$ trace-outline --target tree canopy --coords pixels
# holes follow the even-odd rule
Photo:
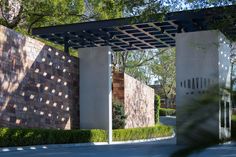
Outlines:
[[[39,27],[53,25],[73,23],[84,21],[117,18],[126,16],[135,16],[140,15],[144,18],[146,18],[157,13],[163,13],[171,11],[176,11],[188,9],[203,8],[214,6],[230,5],[236,3],[236,0],[200,0],[202,1],[194,0],[131,0],[133,1],[127,0],[36,0],[0,0],[0,24],[4,25],[10,28],[19,29],[24,32],[26,31],[29,33],[32,27]]]

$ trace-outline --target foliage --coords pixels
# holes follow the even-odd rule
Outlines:
[[[236,140],[236,115],[234,114],[232,115],[231,124],[231,135],[233,140]]]
[[[165,53],[168,50],[166,49],[162,49],[158,50],[154,50],[136,51],[116,52],[114,52],[113,57],[113,65],[115,70],[118,71],[125,72],[131,76],[143,82],[148,83],[150,82],[150,77],[151,79],[150,72],[150,64],[161,54]]]
[[[91,11],[91,15],[92,13],[94,18],[95,17],[97,19],[107,19],[118,18],[123,17],[123,9],[124,5],[122,0],[88,0],[89,4],[94,8]]]
[[[9,0],[1,0],[1,5],[3,24],[7,26],[7,27],[14,28],[18,27],[18,29],[23,29],[27,28],[28,34],[33,25],[37,27],[47,26],[50,25],[54,25],[77,22],[82,18],[83,18],[84,14],[83,14],[85,9],[83,0],[48,0],[36,0],[38,1],[30,0],[18,0],[14,1],[19,3],[13,3],[12,4],[13,0],[7,1]],[[13,7],[17,7],[19,11],[13,9],[15,8]],[[12,14],[13,10],[16,14]],[[10,19],[11,15],[13,20]]]
[[[236,115],[234,114],[233,113],[231,121],[232,120],[234,122],[236,122]]]
[[[159,91],[158,91],[160,96],[163,98],[168,99],[174,99],[174,98],[176,94],[175,90],[176,82],[175,77],[176,79],[175,62],[175,49],[167,49],[167,51],[166,52],[161,54],[154,60],[150,66],[151,71],[153,76],[157,78],[156,84],[159,85],[161,90]]]
[[[72,143],[76,143],[95,142],[101,142],[106,141],[106,132],[103,130],[62,130],[42,129],[20,129],[0,128],[0,147],[15,146],[38,145],[47,144],[55,144]]]
[[[155,122],[156,124],[160,122],[160,114],[158,113],[160,113],[161,99],[159,95],[155,95]]]
[[[202,8],[206,8],[214,6],[223,6],[235,4],[236,1],[234,0],[200,0],[202,1],[194,0],[186,0],[185,4],[186,4],[190,7],[188,8],[195,9]]]
[[[62,24],[66,24],[77,23],[83,21],[90,21],[91,19],[95,20],[102,19],[118,18],[123,16],[123,8],[124,6],[122,0],[107,0],[105,1],[99,0],[42,0],[0,0],[0,24],[4,25],[10,28],[18,29],[21,32],[30,33],[32,27],[37,27],[50,26]]]
[[[52,144],[78,143],[99,142],[103,142],[107,141],[106,131],[102,130],[92,129],[94,130],[65,130],[43,129],[31,129],[11,128],[0,128],[0,147],[19,146],[35,145]],[[167,126],[161,125],[153,127],[142,128],[128,129],[124,129],[114,130],[113,137],[115,141],[128,140],[142,139],[158,137],[168,136],[172,134],[172,128]]]
[[[173,134],[173,131],[171,127],[170,126],[160,125],[155,125],[157,126],[149,127],[139,128],[125,129],[121,129],[113,130],[113,137],[114,141],[124,141],[129,140],[146,139],[155,138],[160,137],[169,136]]]
[[[165,108],[160,108],[159,113],[160,116],[172,116],[176,115],[176,110],[175,109]]]
[[[192,153],[196,151],[202,150],[210,146],[218,144],[225,139],[219,139],[219,132],[211,128],[218,128],[220,124],[216,123],[219,119],[219,107],[218,107],[221,97],[219,93],[219,89],[220,85],[216,83],[213,87],[208,88],[206,92],[198,97],[191,100],[191,105],[190,102],[186,102],[186,104],[183,104],[182,107],[178,108],[177,122],[178,128],[177,126],[177,131],[179,139],[184,140],[185,143],[188,143],[188,146],[175,152],[171,157],[187,157]],[[230,90],[226,89],[221,89],[221,92],[225,94],[225,95],[229,94]]]
[[[127,117],[125,114],[124,108],[124,104],[118,100],[114,99],[112,102],[112,126],[113,124],[112,128],[115,129],[123,129],[125,126],[125,121]]]

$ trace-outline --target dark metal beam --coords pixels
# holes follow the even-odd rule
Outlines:
[[[64,38],[64,52],[67,54],[69,54],[69,40],[68,35],[65,35]]]
[[[176,33],[187,32],[192,32],[201,30],[218,29],[211,26],[216,23],[227,23],[228,20],[233,20],[234,22],[227,24],[224,28],[217,28],[232,38],[236,38],[236,31],[235,33],[236,25],[236,5],[232,6],[220,7],[197,10],[193,10],[176,12],[166,14],[163,21],[159,21],[151,18],[145,20],[141,17],[134,17],[100,21],[94,21],[90,22],[55,26],[40,28],[35,28],[32,30],[32,34],[53,42],[64,45],[64,51],[69,54],[69,47],[75,48],[90,47],[96,47],[108,45],[112,47],[116,51],[125,51],[134,49],[141,50],[147,48],[168,47],[175,46],[175,37]]]

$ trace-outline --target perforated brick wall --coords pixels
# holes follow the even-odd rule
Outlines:
[[[51,47],[44,45],[43,43],[28,37],[23,36],[13,31],[2,26],[0,26],[0,126],[15,127],[40,128],[50,128],[65,129],[78,128],[79,124],[79,86],[78,88],[79,80],[79,68],[78,59],[69,56]]]

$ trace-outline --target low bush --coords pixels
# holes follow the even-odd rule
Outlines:
[[[155,113],[155,122],[157,125],[160,121],[160,114],[159,113],[161,104],[161,100],[159,95],[155,95],[155,109],[154,107],[155,111],[154,109]]]
[[[171,116],[177,115],[176,114],[176,110],[175,109],[165,108],[160,108],[159,113],[160,116],[168,116],[166,115]]]
[[[124,108],[124,104],[118,100],[114,99],[112,101],[112,126],[113,124],[112,128],[115,129],[123,129],[125,126],[125,121],[127,117],[125,114]]]
[[[77,143],[96,142],[101,142],[106,141],[106,132],[103,130],[62,130],[42,129],[20,129],[0,128],[0,147],[15,146],[38,145],[47,144],[54,144],[73,143]]]
[[[172,135],[173,131],[171,127],[170,126],[162,125],[157,125],[153,127],[136,128],[128,129],[121,129],[113,130],[113,140],[116,141],[125,141],[130,140],[147,139],[161,137],[169,136]]]
[[[107,142],[107,136],[106,131],[94,129],[95,130],[64,130],[42,129],[24,129],[16,128],[18,129],[6,128],[0,128],[0,147],[21,146],[33,145],[54,144],[78,143],[99,142]],[[138,128],[130,129],[121,129],[113,130],[113,140],[116,141],[144,139],[160,137],[168,136],[172,134],[172,128],[168,126],[162,125],[158,125],[153,127]]]
[[[236,140],[236,115],[232,115],[231,124],[231,135],[233,140]]]

